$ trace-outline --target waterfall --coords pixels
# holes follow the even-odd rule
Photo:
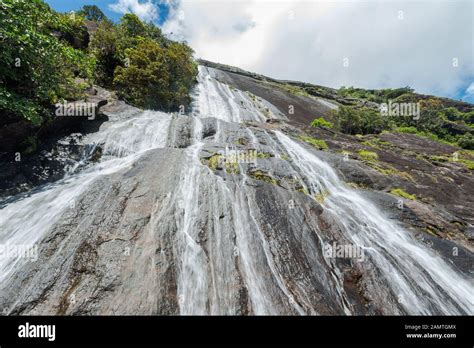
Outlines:
[[[279,140],[293,159],[296,167],[309,183],[310,194],[320,194],[324,192],[327,197],[322,204],[331,214],[348,239],[353,241],[356,245],[364,249],[370,261],[377,267],[408,314],[429,314],[438,312],[455,315],[473,313],[474,296],[472,280],[468,280],[461,276],[438,255],[414,239],[412,235],[386,217],[376,206],[339,180],[335,172],[329,165],[318,158],[312,153],[282,133],[277,130],[276,134]]]
[[[93,183],[102,178],[127,171],[141,161],[146,152],[156,149],[170,149],[183,152],[182,170],[175,173],[178,184],[170,189],[164,200],[154,202],[154,208],[146,228],[151,240],[172,231],[171,244],[166,247],[172,258],[175,294],[169,296],[176,304],[176,314],[188,315],[223,314],[350,314],[355,313],[343,284],[343,270],[324,253],[324,246],[334,238],[346,241],[364,251],[364,260],[353,261],[367,272],[372,300],[388,314],[473,314],[474,289],[472,280],[459,273],[434,251],[417,240],[401,225],[388,218],[380,208],[359,192],[347,186],[327,161],[280,131],[246,126],[248,121],[262,124],[270,118],[286,119],[271,103],[248,93],[230,87],[218,79],[218,71],[200,66],[192,113],[182,116],[153,111],[113,113],[97,132],[84,136],[84,143],[93,148],[100,147],[102,155],[98,163],[88,165],[87,157],[76,164],[64,178],[4,202],[0,211],[0,245],[21,245],[30,248],[46,241],[48,234],[65,214],[73,212]],[[249,147],[269,153],[274,157],[265,162],[272,172],[276,160],[290,167],[290,175],[302,182],[306,196],[279,187],[259,184],[246,172],[246,166],[239,163],[238,175],[218,175],[203,162],[218,150],[236,148],[230,137],[233,131],[249,140]],[[22,272],[25,259],[3,255],[0,259],[0,292],[14,282],[15,275]],[[319,202],[322,212],[320,216],[314,215],[308,200],[315,205],[317,195],[325,198]],[[266,203],[280,208],[278,216],[266,216]],[[331,223],[332,230],[325,230],[317,224],[321,216]],[[185,145],[177,146],[176,131],[189,138]],[[302,203],[292,212],[286,209],[290,199]],[[265,194],[275,198],[275,202],[262,202],[259,195]],[[282,152],[292,158],[289,162],[282,160]],[[100,209],[102,202],[98,201],[93,209]],[[216,132],[207,132],[211,124]],[[341,235],[330,236],[335,231]],[[258,160],[256,168],[263,164]]]
[[[93,148],[101,144],[104,149],[100,163],[75,174],[76,167],[72,168],[69,175],[55,183],[46,185],[37,189],[28,196],[15,199],[0,210],[0,244],[7,249],[11,246],[21,246],[21,249],[31,249],[48,231],[66,211],[75,209],[77,198],[99,177],[108,175],[130,166],[138,159],[143,152],[153,148],[165,146],[171,115],[159,112],[146,111],[136,115],[127,115],[123,118],[106,124],[99,132],[93,134],[86,140]],[[6,281],[16,268],[21,266],[22,258],[13,254],[0,256],[0,282]]]

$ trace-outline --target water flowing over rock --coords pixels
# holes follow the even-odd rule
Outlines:
[[[283,113],[268,101],[220,82],[215,77],[220,71],[201,66],[192,111],[187,115],[138,110],[122,104],[105,106],[103,111],[108,117],[97,132],[84,136],[80,141],[88,149],[61,180],[38,187],[27,194],[12,197],[2,204],[0,219],[0,245],[30,246],[30,257],[13,253],[0,258],[0,311],[4,314],[158,314],[289,315],[387,314],[474,314],[474,287],[470,270],[450,260],[441,250],[418,241],[407,227],[383,206],[391,197],[355,189],[345,183],[337,161],[292,137],[292,127]],[[459,258],[472,263],[473,254],[459,245]],[[351,170],[360,168],[354,163]]]

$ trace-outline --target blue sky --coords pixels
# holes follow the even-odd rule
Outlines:
[[[80,9],[85,5],[95,5],[99,7],[104,13],[108,18],[114,21],[118,21],[123,14],[119,12],[112,10],[108,5],[113,5],[119,2],[116,0],[45,0],[53,9],[59,12],[65,12],[76,11]],[[159,25],[160,25],[166,20],[168,13],[169,6],[160,1],[149,1],[158,9],[158,13],[159,17],[155,20],[152,21]],[[140,3],[143,3],[147,1],[137,1]]]
[[[133,12],[146,21],[151,21],[161,26],[165,34],[176,40],[185,40],[195,51],[197,57],[231,65],[277,78],[303,81],[337,88],[344,86],[378,89],[410,86],[420,93],[449,97],[474,103],[474,0],[434,0],[430,1],[366,0],[339,1],[315,0],[125,0],[46,0],[56,11],[65,12],[79,9],[86,4],[95,4],[112,20],[117,21],[124,13]]]

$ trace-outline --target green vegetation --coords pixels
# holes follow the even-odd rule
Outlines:
[[[467,104],[447,99],[417,95],[408,87],[398,89],[368,90],[342,87],[337,94],[341,96],[371,101],[377,103],[386,103],[390,101],[398,103],[419,103],[419,117],[405,116],[383,115],[379,109],[374,107],[341,106],[336,110],[332,111],[332,122],[335,128],[343,133],[356,135],[375,134],[388,131],[413,134],[433,140],[455,146],[459,146],[465,149],[474,149],[474,109]]]
[[[300,136],[299,138],[305,142],[320,150],[323,150],[328,149],[328,146],[324,140],[318,139],[312,137],[306,136]]]
[[[417,199],[415,195],[410,194],[404,191],[403,189],[399,188],[393,188],[395,189],[391,189],[390,193],[397,196],[407,199],[414,200],[414,201]]]
[[[133,105],[146,108],[170,110],[189,103],[189,92],[195,82],[197,67],[192,58],[193,51],[185,44],[171,41],[163,36],[160,29],[151,24],[143,23],[136,15],[126,14],[117,25],[108,20],[100,9],[95,6],[86,6],[76,14],[63,14],[55,12],[41,0],[18,1],[14,0],[2,0],[0,6],[0,112],[10,119],[25,120],[38,127],[51,119],[54,104],[66,100],[77,100],[84,97],[86,89],[93,83],[117,89],[119,96]],[[98,29],[91,39],[85,25],[87,20],[98,22]]]
[[[380,163],[378,160],[378,155],[374,152],[364,150],[360,150],[358,153],[360,158],[364,161],[366,165],[376,170],[380,173],[384,175],[390,175],[390,176],[394,175],[411,182],[416,183],[415,179],[407,172],[398,170],[392,166],[385,163]]]
[[[434,155],[433,156],[429,156],[429,158],[431,161],[438,162],[449,162],[450,159],[446,156],[442,156]]]
[[[474,150],[474,137],[471,133],[467,133],[465,134],[464,134],[458,138],[458,145],[463,148],[465,149]]]
[[[376,161],[378,160],[378,156],[377,153],[365,150],[361,150],[357,152],[359,156],[362,160],[370,162]]]
[[[348,97],[352,98],[363,99],[369,101],[380,103],[384,102],[390,99],[395,99],[399,97],[404,96],[410,95],[415,91],[409,87],[392,89],[369,90],[358,88],[350,87],[346,87],[342,86],[338,91],[338,95],[344,97]]]
[[[220,169],[222,169],[223,155],[219,154],[215,154],[209,158],[207,163],[208,167],[215,171],[215,170]]]
[[[306,90],[298,86],[286,83],[278,83],[267,81],[264,82],[266,83],[272,87],[275,87],[297,96],[301,96],[310,97]]]
[[[257,153],[257,158],[267,159],[268,158],[274,157],[274,155],[270,153],[260,152]]]
[[[344,133],[356,135],[357,134],[377,134],[381,132],[385,129],[389,128],[389,122],[388,118],[382,116],[378,110],[367,108],[356,108],[348,106],[341,106],[336,110],[332,111],[333,122],[338,130]]]
[[[231,162],[227,161],[225,163],[226,173],[229,174],[240,174],[240,171],[239,167],[238,162],[234,161]]]
[[[240,138],[238,139],[237,139],[236,143],[243,146],[248,145],[248,139],[244,138]]]
[[[466,168],[470,170],[474,170],[474,161],[472,160],[461,159],[460,161],[459,159],[460,162],[466,166]]]
[[[77,15],[83,16],[86,19],[92,21],[99,22],[105,19],[106,19],[106,17],[104,13],[95,5],[85,5],[81,10],[77,12]]]
[[[91,78],[94,60],[84,52],[75,48],[66,39],[73,35],[78,35],[82,32],[80,20],[52,12],[46,4],[39,0],[23,1],[7,0],[0,2],[0,35],[3,39],[0,43],[0,112],[12,116],[18,116],[36,125],[40,124],[48,117],[50,106],[63,98],[68,99],[80,98],[82,91],[74,81],[75,77]]]
[[[435,141],[443,143],[449,145],[456,146],[457,144],[453,142],[445,140],[440,138],[435,134],[429,132],[421,131],[418,130],[414,127],[410,126],[408,127],[398,127],[394,129],[395,132],[400,133],[414,134],[420,137],[426,138]]]
[[[474,161],[472,156],[473,155],[468,152],[470,150],[463,150],[465,151],[461,151],[457,152],[457,156],[455,156],[456,153],[452,155],[448,156],[449,155],[440,156],[438,155],[428,156],[428,159],[433,162],[446,163],[459,163],[463,165],[468,169],[470,170],[474,170]]]
[[[322,127],[330,129],[332,129],[334,125],[330,122],[321,117],[320,118],[314,119],[311,124],[311,126],[316,128],[317,127]]]
[[[319,202],[320,204],[324,203],[325,200],[330,194],[328,190],[325,190],[321,192],[314,195],[315,200]]]
[[[181,105],[186,106],[190,103],[189,93],[194,84],[197,73],[197,65],[192,59],[193,51],[185,44],[170,41],[163,36],[160,29],[152,25],[141,22],[137,16],[130,14],[125,14],[118,25],[114,25],[108,21],[101,21],[97,31],[91,42],[90,48],[97,62],[97,67],[95,74],[97,81],[102,85],[116,88],[120,97],[129,103],[138,107],[165,110],[177,110]]]
[[[225,169],[226,173],[229,174],[240,174],[240,172],[239,165],[237,161],[232,161],[226,160],[226,158],[221,154],[216,153],[209,158],[208,157],[207,161],[203,160],[202,163],[206,165],[211,169],[214,171],[218,170],[222,170]]]
[[[253,177],[258,180],[266,182],[273,185],[278,185],[279,183],[279,181],[261,170],[257,170],[249,173],[249,175]]]

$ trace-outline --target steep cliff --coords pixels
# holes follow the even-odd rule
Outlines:
[[[361,139],[325,129],[308,129],[306,117],[322,116],[340,105],[340,100],[295,95],[254,76],[202,66],[192,108],[186,115],[144,111],[113,101],[101,109],[108,118],[98,130],[75,139],[83,154],[69,166],[64,178],[3,200],[0,221],[0,241],[4,245],[31,247],[29,257],[13,253],[0,259],[0,309],[5,314],[242,314],[472,314],[473,289],[472,280],[472,172],[455,162],[432,163],[416,155],[420,152],[445,155],[453,149],[418,138],[388,134]],[[366,148],[378,151],[378,162],[353,155]],[[309,133],[326,142],[305,142]],[[395,195],[413,187],[417,195]],[[289,104],[298,112],[287,113]],[[340,153],[351,148],[350,157]]]

